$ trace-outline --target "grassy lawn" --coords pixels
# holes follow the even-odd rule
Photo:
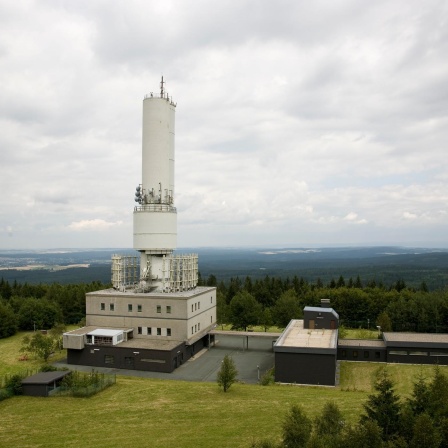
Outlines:
[[[251,441],[263,438],[280,439],[281,421],[291,404],[302,404],[310,416],[316,416],[328,400],[336,401],[347,421],[356,422],[362,411],[362,405],[371,389],[371,383],[376,371],[382,364],[356,362],[343,362],[341,370],[341,384],[338,388],[276,385],[266,387],[246,384],[234,384],[228,393],[223,393],[215,383],[199,383],[117,376],[117,384],[90,398],[53,397],[45,398],[19,396],[0,402],[0,444],[1,448],[18,447],[105,447],[110,448],[128,446],[196,448],[218,446],[227,448],[248,447]],[[19,362],[17,356],[23,333],[4,340],[0,340],[1,374],[38,366],[39,362],[35,360]],[[412,391],[412,383],[418,373],[423,372],[430,378],[434,367],[411,365],[389,365],[388,369],[397,383],[397,391],[404,397]]]
[[[22,340],[25,335],[32,336],[33,332],[19,332],[15,335],[5,339],[0,339],[0,377],[9,374],[19,373],[28,370],[37,370],[43,363],[39,360],[28,354],[28,361],[19,361],[19,358],[24,354],[19,351],[22,345]],[[57,352],[50,358],[49,363],[66,357],[66,351],[64,350],[60,352]]]

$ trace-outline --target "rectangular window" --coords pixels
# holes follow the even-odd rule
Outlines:
[[[194,311],[193,307],[194,307],[193,303],[191,306],[191,311],[193,312]]]
[[[157,305],[157,313],[161,313],[161,305]]]
[[[200,331],[200,323],[198,323],[198,331]]]
[[[157,335],[160,336],[161,334],[161,328],[157,328]]]
[[[407,351],[393,350],[392,349],[389,353],[390,355],[394,355],[407,356]]]
[[[100,306],[100,308],[103,312],[105,309],[105,303],[101,303]]]
[[[137,311],[140,312],[142,312],[142,305],[137,305],[138,307]]]
[[[167,328],[167,336],[171,336],[171,328]]]
[[[368,351],[364,351],[364,357],[365,359],[369,358],[369,352]]]
[[[346,350],[342,350],[341,354],[342,358],[346,358],[347,355]]]
[[[213,297],[211,295],[211,303],[213,303]]]
[[[133,307],[132,304],[128,304],[128,312],[132,312]]]
[[[152,328],[151,327],[147,327],[147,335],[151,335],[152,333]]]
[[[115,309],[114,304],[115,303],[111,303],[110,306],[110,311],[114,311],[114,307]]]
[[[439,357],[448,356],[448,352],[430,352],[430,356],[435,356]]]
[[[418,356],[426,356],[429,354],[425,351],[411,351],[410,350],[409,355]]]
[[[200,302],[198,302],[198,311],[200,308]]]
[[[358,351],[354,350],[356,351],[353,351],[353,358],[358,358]]]
[[[194,306],[195,312],[197,309],[197,303],[195,303]]]
[[[197,332],[197,324],[195,324],[195,332]]]
[[[138,327],[138,334],[140,334],[141,336],[142,332],[142,327]]]
[[[171,312],[171,306],[166,306],[166,313],[170,314]]]
[[[114,356],[112,355],[105,355],[104,359],[104,363],[107,364],[114,364]]]
[[[193,327],[192,325],[191,329],[191,333],[194,334]]]

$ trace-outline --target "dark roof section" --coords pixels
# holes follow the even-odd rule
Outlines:
[[[383,337],[387,347],[416,347],[439,348],[448,348],[448,334],[436,333],[417,333],[395,332],[384,332]]]
[[[52,372],[41,372],[37,374],[33,375],[22,380],[22,384],[43,384],[47,385],[52,383],[57,380],[61,379],[71,372],[69,371],[54,371]]]

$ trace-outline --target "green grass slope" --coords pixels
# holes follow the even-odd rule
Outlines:
[[[265,387],[257,385],[234,384],[228,393],[223,393],[215,383],[198,383],[117,376],[117,384],[90,398],[52,397],[46,398],[18,396],[0,402],[0,446],[4,448],[59,447],[73,448],[83,447],[110,448],[127,446],[156,448],[161,447],[209,448],[215,446],[230,448],[248,447],[251,441],[266,438],[279,440],[284,416],[291,404],[303,404],[310,416],[314,416],[321,411],[325,402],[332,400],[337,403],[346,419],[356,423],[362,410],[362,405],[371,389],[371,382],[379,364],[369,363],[350,363],[344,362],[341,371],[341,384],[338,388],[274,385]],[[39,363],[34,360],[22,362],[17,360],[22,334],[0,341],[0,374],[10,373],[27,368],[37,367]],[[397,385],[397,391],[404,397],[412,391],[412,383],[418,373],[423,371],[429,378],[432,374],[432,366],[390,365],[389,370]]]

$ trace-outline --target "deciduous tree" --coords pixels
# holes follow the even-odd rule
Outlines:
[[[257,325],[261,311],[261,306],[252,295],[244,291],[242,291],[233,297],[230,303],[230,322],[234,328],[247,330],[247,327],[251,325]]]
[[[51,336],[47,335],[43,335],[39,332],[35,332],[32,337],[26,336],[23,338],[21,352],[28,352],[34,354],[39,358],[46,362],[47,362],[50,356],[53,352],[55,348],[55,341]]]
[[[236,382],[238,373],[234,362],[232,358],[228,355],[226,355],[223,360],[221,366],[220,370],[218,371],[217,378],[218,385],[223,388],[223,391],[226,392],[228,391],[232,384]]]

